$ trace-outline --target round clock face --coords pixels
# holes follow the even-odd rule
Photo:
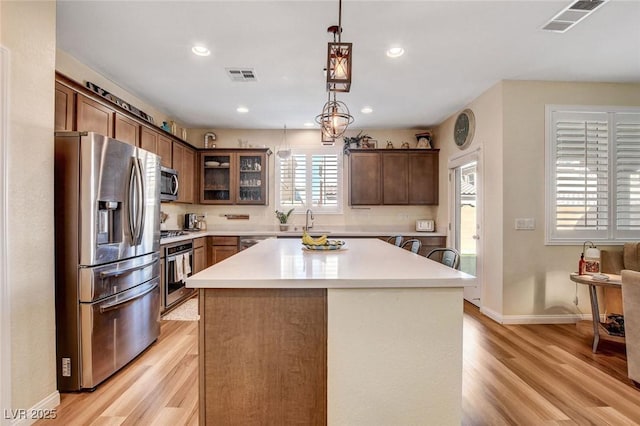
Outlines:
[[[454,128],[454,140],[457,146],[461,149],[465,148],[472,142],[475,126],[475,119],[473,113],[470,109],[466,109],[459,114],[456,120]]]

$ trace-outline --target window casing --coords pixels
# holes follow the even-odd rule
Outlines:
[[[343,196],[342,181],[342,156],[341,147],[320,147],[316,148],[304,148],[292,149],[290,157],[285,159],[276,157],[276,210],[287,211],[294,207],[294,213],[303,213],[309,208],[316,213],[337,214],[342,213],[342,200]]]
[[[575,107],[569,106],[546,106],[546,244],[580,244],[586,240],[598,241],[602,243],[619,243],[640,238],[640,108]]]

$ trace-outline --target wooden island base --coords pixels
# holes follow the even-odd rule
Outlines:
[[[327,289],[200,289],[200,311],[202,320],[200,326],[200,425],[294,424],[326,425],[327,397],[326,371],[327,313]]]
[[[346,239],[346,251],[304,252],[298,240],[268,239],[190,277],[186,285],[200,290],[199,368],[200,372],[200,425],[331,425],[365,426],[388,425],[460,425],[462,397],[462,342],[463,288],[470,276],[377,239]]]
[[[425,288],[391,289],[200,289],[200,423],[210,425],[280,424],[331,425],[365,425],[388,424],[379,419],[388,419],[394,424],[426,424],[449,425],[460,424],[461,402],[462,288]]]

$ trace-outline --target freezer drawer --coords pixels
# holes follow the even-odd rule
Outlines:
[[[92,389],[132,360],[158,338],[160,330],[160,316],[159,312],[160,300],[159,277],[127,291],[95,303],[80,303],[81,327],[81,354],[82,358],[80,384],[82,389]]]
[[[88,268],[80,268],[80,283],[79,294],[80,302],[90,303],[132,288],[140,284],[151,280],[160,276],[160,270],[159,253],[154,253],[148,255],[113,263],[107,265]]]

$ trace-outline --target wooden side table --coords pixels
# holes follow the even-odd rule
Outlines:
[[[602,337],[607,339],[621,343],[625,343],[625,338],[622,336],[616,336],[610,335],[600,321],[600,317],[598,301],[597,288],[600,287],[621,288],[622,283],[620,275],[610,274],[603,274],[608,276],[610,280],[596,280],[590,275],[580,275],[576,273],[571,273],[570,276],[571,281],[589,286],[589,291],[591,306],[593,326],[593,341],[592,352],[596,354],[598,345],[601,335],[599,330],[603,331]]]

